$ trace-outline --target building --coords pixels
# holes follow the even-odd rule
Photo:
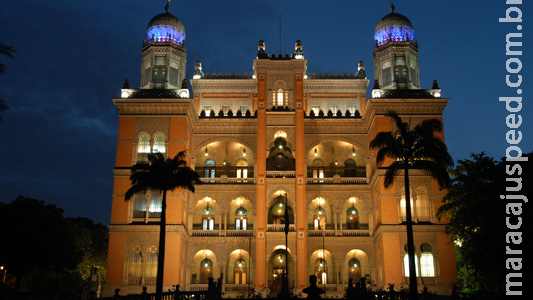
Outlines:
[[[164,291],[178,283],[182,290],[205,290],[208,277],[223,277],[225,296],[236,296],[248,293],[252,288],[267,295],[279,291],[281,275],[288,266],[289,287],[297,293],[308,285],[308,275],[316,274],[328,296],[342,296],[349,280],[358,281],[365,276],[379,289],[394,283],[397,287],[408,284],[403,178],[399,178],[391,188],[385,189],[383,183],[383,169],[377,169],[374,151],[369,150],[369,142],[379,131],[392,131],[392,122],[383,115],[392,109],[415,123],[428,118],[442,119],[442,113],[449,99],[441,98],[436,81],[431,89],[420,89],[418,47],[410,20],[392,10],[377,23],[375,34],[374,63],[376,78],[370,96],[363,62],[359,63],[357,72],[346,74],[308,74],[302,43],[297,40],[293,54],[268,54],[264,41],[260,41],[251,74],[224,74],[204,73],[200,62],[196,62],[194,75],[187,82],[186,71],[185,26],[170,13],[168,3],[165,12],[156,16],[149,22],[142,52],[140,89],[130,89],[126,82],[121,97],[113,100],[120,114],[110,233],[107,276],[105,295],[111,295],[117,287],[123,294],[140,292],[143,285],[153,292],[156,277],[161,196],[153,191],[126,202],[123,195],[130,185],[129,168],[135,163],[145,161],[149,152],[160,152],[172,157],[180,151],[188,150],[187,163],[201,175],[203,183],[194,193],[178,190],[168,195]],[[444,194],[430,177],[413,171],[411,178],[411,191],[415,224],[414,233],[420,284],[437,293],[450,293],[452,283],[457,281],[454,247],[435,213]],[[287,220],[290,226],[288,236],[283,231]]]

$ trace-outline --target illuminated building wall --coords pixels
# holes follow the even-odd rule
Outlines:
[[[442,119],[442,113],[449,99],[441,98],[438,86],[422,91],[418,82],[418,50],[408,18],[393,12],[382,19],[376,28],[375,68],[378,81],[368,96],[368,82],[362,61],[350,74],[308,73],[302,43],[297,41],[292,54],[268,54],[265,42],[260,41],[251,74],[223,74],[205,73],[200,62],[196,62],[193,78],[189,80],[191,91],[181,81],[185,76],[186,50],[184,46],[185,28],[166,8],[167,12],[153,18],[147,28],[147,39],[143,46],[141,89],[123,88],[121,98],[113,99],[120,116],[110,232],[110,243],[105,295],[112,295],[117,287],[124,294],[141,292],[144,285],[153,293],[157,266],[159,222],[161,199],[158,193],[139,194],[128,202],[123,199],[129,185],[130,165],[145,161],[148,153],[160,152],[171,158],[181,150],[188,150],[187,162],[201,175],[203,184],[198,186],[195,193],[180,190],[170,193],[168,200],[164,291],[178,283],[183,291],[207,289],[207,278],[223,276],[225,296],[245,295],[252,288],[275,296],[281,285],[280,277],[288,265],[289,287],[297,293],[307,286],[309,275],[317,275],[328,296],[342,296],[350,279],[357,282],[366,277],[380,289],[392,284],[407,285],[405,215],[403,179],[399,177],[394,185],[386,190],[383,185],[384,170],[375,165],[375,151],[369,149],[369,142],[378,132],[393,130],[390,119],[383,114],[395,110],[414,124],[428,118]],[[449,293],[456,276],[454,249],[444,231],[444,224],[436,220],[435,213],[444,194],[429,176],[412,171],[410,193],[413,199],[414,233],[420,283],[436,293]],[[287,222],[289,226],[286,249],[284,228]]]

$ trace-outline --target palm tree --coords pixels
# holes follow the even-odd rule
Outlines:
[[[166,199],[167,191],[171,191],[177,188],[184,188],[192,192],[196,191],[194,185],[200,183],[199,175],[190,168],[186,166],[185,156],[185,152],[180,152],[172,159],[165,159],[162,153],[158,153],[148,154],[148,163],[138,163],[131,167],[132,173],[130,177],[131,181],[131,186],[125,194],[125,199],[128,200],[138,193],[144,193],[149,190],[153,192],[162,193],[162,207],[160,225],[158,264],[156,282],[156,300],[160,300],[162,295],[163,285],[163,277],[165,250],[166,218]]]
[[[410,198],[409,175],[409,169],[419,169],[437,180],[440,188],[445,188],[449,186],[450,182],[450,178],[446,169],[453,166],[453,160],[447,150],[445,143],[440,139],[434,136],[434,132],[439,132],[443,129],[440,121],[436,119],[427,119],[416,125],[411,131],[410,124],[403,122],[396,112],[391,111],[384,115],[392,118],[395,126],[394,132],[380,132],[376,136],[370,143],[370,148],[379,150],[376,157],[377,164],[381,165],[387,156],[395,160],[386,168],[384,186],[389,187],[393,184],[398,174],[403,170],[404,173],[405,191],[407,239],[410,283],[409,281],[410,299],[417,299],[418,294],[414,250],[413,233]]]

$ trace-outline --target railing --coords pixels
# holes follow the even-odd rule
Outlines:
[[[285,224],[267,224],[267,231],[274,232],[283,232],[285,229]],[[294,232],[295,230],[295,225],[293,224],[289,224],[289,230],[290,232]]]
[[[205,290],[191,291],[180,291],[176,293],[175,291],[163,292],[161,300],[175,300],[179,299],[184,300],[203,300],[206,298],[207,284],[205,284]],[[98,298],[100,300],[155,300],[156,293],[148,293],[144,292],[139,294],[120,295],[120,289],[116,289],[114,296],[110,297],[106,297]]]
[[[266,171],[266,177],[269,178],[295,178],[295,171]]]
[[[195,236],[219,236],[219,231],[217,230],[193,230],[192,235]]]
[[[335,230],[308,230],[308,236],[320,236],[324,235],[325,236],[335,236]]]
[[[226,233],[227,236],[251,236],[253,235],[253,231],[251,230],[227,230]]]
[[[344,236],[368,236],[370,235],[369,230],[353,229],[344,229],[341,231],[341,235]]]
[[[307,181],[308,184],[367,184],[368,182],[367,178],[365,177],[342,177],[338,176],[340,177],[317,178],[308,178]]]
[[[225,292],[236,292],[243,293],[248,292],[251,288],[251,286],[247,284],[225,284],[224,288],[225,290]]]
[[[255,183],[255,179],[253,178],[239,178],[225,177],[207,178],[203,177],[205,178],[200,178],[200,181],[204,184],[251,184]]]
[[[190,289],[192,292],[203,291],[207,291],[208,289],[208,284],[190,284]]]

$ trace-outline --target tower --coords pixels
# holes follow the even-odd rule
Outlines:
[[[374,50],[374,68],[375,76],[380,88],[385,89],[420,89],[419,75],[420,69],[419,65],[418,48],[417,42],[414,38],[414,31],[413,26],[408,18],[403,15],[394,12],[395,8],[392,2],[390,7],[391,13],[386,15],[377,23],[374,36],[376,43]]]
[[[165,5],[165,12],[157,15],[151,19],[147,26],[146,33],[146,39],[143,43],[142,54],[141,71],[142,77],[140,87],[142,89],[178,89],[182,87],[182,81],[185,80],[186,66],[186,56],[187,52],[185,46],[185,28],[183,24],[177,17],[170,13],[170,4]]]

